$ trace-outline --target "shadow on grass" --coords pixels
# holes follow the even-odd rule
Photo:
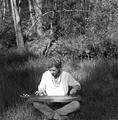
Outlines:
[[[87,76],[85,81],[81,81],[82,87],[82,92],[81,94],[83,99],[83,103],[81,107],[81,111],[79,112],[81,119],[92,120],[114,120],[118,119],[118,82],[118,78],[117,74],[118,70],[118,64],[117,60],[97,60],[94,65],[90,64],[93,65],[90,67],[89,65],[89,69],[86,69],[86,66],[84,66],[88,73],[88,76]]]
[[[99,59],[95,60],[88,60],[78,61],[80,60],[73,61],[64,66],[64,69],[72,74],[75,79],[79,81],[81,84],[82,88],[80,92],[77,94],[81,94],[82,97],[81,106],[80,110],[76,113],[76,118],[80,119],[81,120],[117,120],[118,118],[118,76],[118,63],[117,59],[113,59],[109,60],[107,59],[105,60],[101,58]]]
[[[38,59],[40,58],[36,58],[38,57],[30,53],[25,53],[21,55],[22,54],[14,53],[6,53],[2,54],[1,52],[0,57],[0,112],[1,112],[10,106],[14,105],[15,103],[20,101],[19,94],[23,93],[27,93],[32,94],[36,91],[37,87],[37,85],[40,81],[41,75],[45,70],[43,66],[41,66],[40,59],[39,62],[40,65],[37,65],[37,67],[34,67],[33,64],[29,63],[29,62],[31,59],[33,60]]]

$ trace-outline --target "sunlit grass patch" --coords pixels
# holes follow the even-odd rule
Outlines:
[[[106,59],[107,60],[101,59],[92,60],[74,61],[65,64],[64,69],[67,71],[71,73],[76,80],[80,81],[82,88],[82,89],[80,92],[80,93],[82,97],[81,108],[79,112],[77,113],[79,114],[81,119],[88,120],[117,120],[118,118],[118,86],[118,61],[114,59],[110,60]]]
[[[18,104],[15,106],[10,108],[5,112],[4,113],[2,117],[2,120],[41,120],[42,117],[41,114],[37,114],[37,112],[35,115],[35,111],[34,111],[32,106],[31,105],[23,104]]]
[[[71,60],[64,63],[64,65],[63,69],[71,73],[75,79],[79,81],[81,84],[82,88],[79,94],[81,94],[82,97],[81,108],[79,112],[78,110],[75,120],[81,119],[79,120],[117,120],[118,118],[118,86],[118,61],[115,59],[110,60],[98,59],[94,59],[92,60],[88,60],[78,61],[80,60],[71,61]],[[39,119],[38,120],[42,119],[41,114],[35,114],[34,108],[30,105],[25,104],[17,104],[16,106],[16,102],[19,102],[19,94],[21,93],[25,93],[34,94],[34,93],[37,89],[37,85],[39,84],[42,74],[47,68],[48,60],[44,57],[37,58],[26,55],[22,56],[17,54],[14,54],[6,56],[2,54],[0,58],[0,107],[3,111],[6,110],[3,115],[2,120],[35,120]],[[8,58],[8,56],[12,57],[13,58]],[[16,55],[16,59],[15,57],[14,55]],[[4,108],[6,107],[7,109]]]

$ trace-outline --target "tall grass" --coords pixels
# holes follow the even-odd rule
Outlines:
[[[22,55],[15,52],[8,52],[6,53],[0,53],[0,112],[1,112],[6,108],[10,106],[14,105],[14,103],[20,101],[19,94],[26,92],[25,93],[33,94],[35,90],[36,92],[38,82],[40,78],[42,73],[44,72],[44,68],[40,65],[42,64],[41,62],[43,61],[38,60],[39,64],[37,67],[32,63],[31,65],[31,59],[34,60],[38,57],[30,53],[26,52],[23,54]]]
[[[14,107],[7,108],[9,109],[5,112],[4,113],[2,116],[1,120],[41,120],[43,116],[41,114],[37,113],[38,112],[34,110],[32,106],[25,104],[17,104],[16,106],[18,107],[12,106]]]
[[[112,60],[108,60],[98,59],[100,60],[81,61],[83,62],[75,61],[70,63],[70,68],[69,65],[64,66],[66,70],[72,73],[75,78],[81,82],[82,88],[81,92],[80,92],[82,96],[82,100],[81,109],[78,114],[79,114],[81,119],[88,120],[117,120],[118,118],[118,61],[113,59]],[[80,69],[77,69],[78,68]]]
[[[82,86],[82,90],[78,93],[82,95],[81,108],[76,114],[75,119],[76,120],[117,120],[118,118],[118,65],[118,61],[114,59],[112,60],[108,60],[99,59],[95,60],[90,60],[78,61],[80,60],[66,62],[64,65],[63,69],[69,72],[80,82]],[[20,55],[15,53],[12,54],[10,53],[6,54],[1,54],[0,61],[0,106],[1,110],[5,110],[5,106],[8,109],[6,110],[1,118],[3,120],[33,120],[42,119],[42,117],[40,113],[33,110],[32,106],[25,104],[27,103],[21,104],[17,104],[14,102],[19,101],[19,94],[25,92],[31,94],[37,89],[37,84],[38,84],[42,74],[46,69],[46,62],[47,62],[45,58],[35,58],[35,56],[27,55],[30,53],[25,53],[24,55]]]

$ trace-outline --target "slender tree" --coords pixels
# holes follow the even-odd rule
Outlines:
[[[39,36],[42,36],[42,0],[33,0],[34,7],[35,11],[36,25],[36,31]]]
[[[5,19],[6,9],[6,1],[4,0],[2,1],[3,13],[3,21]]]
[[[17,5],[16,4],[16,0],[11,0],[12,16],[13,16],[14,26],[16,34],[16,39],[17,47],[19,51],[23,51],[24,49],[24,44],[23,37],[21,31],[20,18],[18,11]]]
[[[29,7],[30,17],[32,25],[33,25],[34,21],[34,18],[32,12],[33,6],[32,5],[32,1],[30,0],[28,0]]]

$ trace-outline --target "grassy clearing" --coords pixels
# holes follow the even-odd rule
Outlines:
[[[36,59],[36,58],[37,57],[30,53],[24,53],[23,55],[13,52],[15,53],[0,53],[0,112],[1,112],[6,108],[13,105],[20,100],[19,95],[20,94],[25,92],[28,93],[35,93],[33,92],[37,89],[37,85],[41,76],[41,75],[44,71],[44,67],[40,66],[42,65],[42,61],[38,60],[37,67],[32,61]]]
[[[80,112],[79,111],[80,117],[81,119],[94,120],[117,120],[118,118],[118,77],[118,61],[113,59],[114,60],[106,60],[100,59],[98,60],[83,61],[81,62],[75,61],[70,64],[70,67],[65,67],[66,70],[71,72],[75,78],[79,80],[80,81],[82,85],[82,89],[81,93],[83,100],[83,101]]]
[[[78,111],[75,117],[75,120],[117,120],[118,118],[118,65],[118,61],[114,59],[110,60],[96,59],[98,60],[87,60],[81,61],[77,60],[73,61],[69,61],[65,63],[63,69],[64,69],[72,74],[75,78],[75,79],[79,80],[82,86],[82,91],[81,89],[80,93],[82,97],[81,107],[80,111]],[[27,55],[30,53],[25,53],[24,56],[16,54],[10,54],[10,53],[6,55],[1,54],[0,61],[0,105],[1,111],[4,111],[2,116],[1,117],[2,120],[35,120],[39,119],[38,120],[42,119],[42,117],[40,113],[35,111],[32,107],[33,106],[24,104],[24,101],[19,100],[19,96],[18,95],[23,92],[32,93],[37,89],[37,84],[38,84],[42,74],[46,69],[46,59],[42,57],[43,58],[35,58],[35,56]],[[16,102],[18,103],[20,104],[16,104]],[[70,115],[70,117],[72,116],[74,115]]]
[[[42,118],[41,114],[37,113],[33,108],[32,106],[25,104],[17,104],[16,106],[18,107],[13,106],[15,107],[7,108],[9,109],[5,112],[4,113],[2,116],[1,120],[41,120]]]

